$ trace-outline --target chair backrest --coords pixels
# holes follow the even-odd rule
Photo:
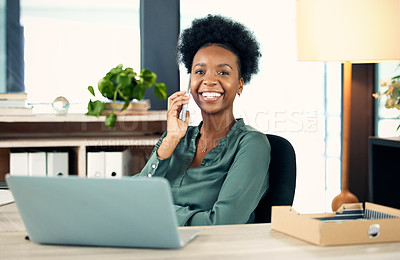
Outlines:
[[[269,189],[267,193],[260,201],[255,210],[255,223],[267,223],[271,222],[271,206],[292,205],[294,197],[296,182],[296,158],[294,149],[290,142],[284,138],[276,135],[266,134],[271,146],[271,159],[269,169],[270,176],[269,177]]]

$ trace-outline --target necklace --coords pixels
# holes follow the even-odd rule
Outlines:
[[[216,140],[212,140],[211,144],[208,144],[210,145],[203,147],[205,146],[201,145],[203,148],[201,151],[202,153],[206,153],[211,146],[215,143],[215,141],[220,140],[218,139],[214,139]],[[236,121],[237,120],[233,120],[232,122],[227,129],[228,129],[229,132],[229,130]],[[227,134],[223,135],[223,136],[227,136],[225,135]],[[202,134],[201,131],[200,134]]]
[[[206,152],[208,148],[210,148],[213,144],[212,142],[211,144],[203,148],[204,149],[200,152],[205,153]]]
[[[212,140],[212,141],[209,145],[205,146],[201,145],[199,141],[198,146],[199,144],[202,148],[201,152],[204,153],[206,153],[210,147],[214,144],[215,144],[215,141],[217,140]]]

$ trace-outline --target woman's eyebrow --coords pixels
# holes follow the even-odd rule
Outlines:
[[[203,63],[198,63],[194,65],[193,68],[198,67],[202,67],[207,66]]]
[[[228,67],[233,70],[232,66],[226,63],[222,63],[224,64],[218,64],[217,67]],[[203,63],[198,63],[194,65],[193,68],[198,67],[204,67],[207,65]]]
[[[219,64],[218,67],[228,67],[233,70],[232,66],[228,64]]]

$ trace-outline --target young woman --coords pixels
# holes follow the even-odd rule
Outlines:
[[[253,223],[254,219],[254,211],[259,201],[268,189],[268,170],[270,159],[270,145],[265,135],[244,124],[243,119],[235,119],[233,112],[233,104],[236,97],[242,93],[244,84],[249,82],[252,75],[258,71],[259,46],[252,34],[242,25],[225,17],[209,15],[205,18],[194,20],[191,27],[182,32],[178,46],[178,55],[190,74],[190,83],[191,95],[201,111],[203,121],[197,126],[188,126],[190,115],[188,111],[185,122],[178,118],[183,105],[190,102],[184,91],[179,91],[171,95],[168,100],[167,129],[156,145],[146,165],[138,176],[162,176],[170,182],[179,225],[203,225]]]

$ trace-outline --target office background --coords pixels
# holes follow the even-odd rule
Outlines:
[[[329,211],[332,199],[340,192],[341,84],[341,65],[337,63],[296,62],[295,7],[295,0],[249,0],[245,1],[213,0],[196,1],[190,0],[52,0],[0,0],[0,93],[23,88],[28,94],[28,101],[38,106],[51,103],[54,98],[61,95],[67,97],[72,104],[71,111],[84,112],[90,96],[86,86],[93,85],[111,68],[121,63],[137,70],[145,67],[154,70],[167,85],[169,94],[186,86],[188,77],[186,70],[175,65],[174,48],[179,31],[189,26],[193,19],[210,14],[221,14],[238,20],[253,30],[262,47],[260,71],[245,88],[242,96],[236,100],[235,115],[244,118],[246,122],[263,132],[284,136],[291,141],[296,150],[298,163],[298,176],[294,205],[299,211],[310,212]],[[352,113],[352,148],[351,169],[355,174],[350,177],[350,188],[362,202],[368,200],[368,185],[367,140],[369,135],[394,136],[397,122],[395,111],[387,111],[371,97],[381,79],[394,75],[395,62],[377,66],[369,64],[353,65],[354,99]],[[146,98],[152,98],[152,109],[166,109],[166,102],[153,99],[149,93]],[[193,125],[201,120],[200,114],[192,101],[190,108],[193,116]],[[19,40],[20,45],[10,45],[10,38]],[[21,27],[7,27],[11,20],[13,24]],[[23,59],[10,59],[22,54]]]

